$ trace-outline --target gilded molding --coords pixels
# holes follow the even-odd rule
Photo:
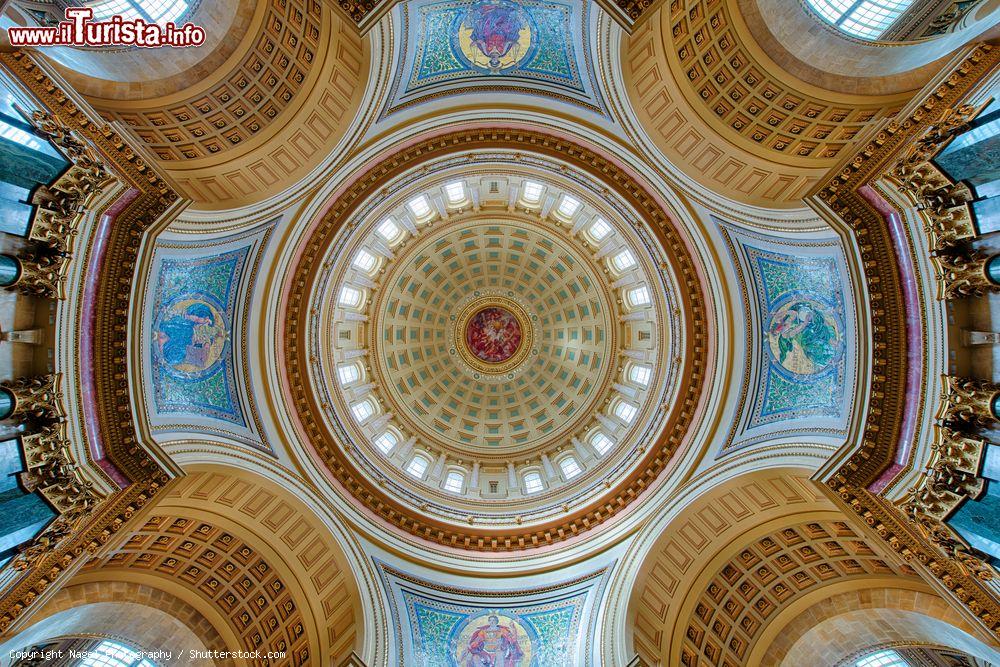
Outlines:
[[[905,413],[907,360],[906,311],[892,236],[881,212],[858,191],[886,177],[907,151],[924,137],[945,133],[965,123],[964,101],[995,71],[1000,59],[1000,51],[988,44],[981,44],[972,49],[905,117],[894,119],[851,155],[831,178],[815,191],[812,197],[842,219],[855,234],[870,300],[872,335],[872,364],[867,413],[859,440],[850,442],[843,449],[851,455],[823,480],[833,495],[849,512],[857,515],[905,561],[916,561],[959,601],[984,627],[996,634],[1000,628],[1000,601],[981,583],[988,568],[957,541],[946,526],[924,514],[907,514],[888,499],[868,489],[893,462]]]
[[[47,191],[38,206],[61,216],[67,203],[75,198],[80,206],[87,206],[86,189],[103,183],[104,171],[138,192],[110,225],[99,279],[104,287],[96,293],[93,339],[94,401],[104,453],[131,483],[93,508],[78,506],[70,516],[83,512],[75,522],[63,516],[56,519],[34,545],[15,561],[26,565],[0,598],[0,633],[6,633],[27,617],[26,613],[76,570],[87,558],[115,540],[135,515],[171,478],[149,454],[137,436],[131,407],[127,368],[129,302],[136,258],[143,235],[179,198],[127,143],[125,139],[108,127],[98,128],[27,52],[0,53],[0,65],[32,94],[41,111],[33,117],[41,129],[63,144],[74,166],[67,180],[58,182],[59,192]],[[66,219],[63,215],[49,230],[43,219],[37,240],[50,246]],[[73,483],[59,489],[73,491]]]

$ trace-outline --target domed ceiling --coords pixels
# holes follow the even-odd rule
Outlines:
[[[286,331],[289,390],[307,437],[334,476],[358,499],[399,527],[451,545],[493,550],[533,546],[570,537],[615,515],[656,479],[684,438],[698,397],[707,332],[692,260],[665,213],[630,177],[583,149],[545,137],[559,156],[535,153],[540,135],[526,134],[490,145],[472,133],[456,143],[432,141],[386,160],[336,201],[308,241],[292,280]]]

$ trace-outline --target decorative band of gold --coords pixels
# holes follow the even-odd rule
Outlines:
[[[518,367],[531,352],[533,345],[533,329],[527,313],[517,301],[503,296],[490,295],[475,299],[465,306],[456,319],[454,335],[455,347],[464,363],[476,371],[484,374],[497,375],[506,373]],[[490,307],[502,308],[513,315],[521,330],[521,340],[518,348],[512,357],[501,362],[491,363],[481,359],[467,346],[466,329],[469,322],[476,314]]]

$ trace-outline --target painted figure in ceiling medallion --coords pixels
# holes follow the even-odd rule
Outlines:
[[[454,646],[456,662],[461,667],[525,667],[532,664],[532,643],[526,629],[515,617],[497,613],[489,613],[484,620],[482,615],[470,618],[459,632]]]
[[[227,338],[225,322],[219,307],[199,295],[188,294],[176,299],[165,307],[154,325],[155,347],[158,359],[170,374],[180,379],[193,379],[212,372],[221,359]]]
[[[467,345],[472,353],[481,360],[488,363],[499,363],[510,359],[518,349],[522,339],[521,327],[516,317],[507,309],[500,307],[488,307],[476,313],[467,324],[465,333]]]
[[[458,26],[456,39],[461,52],[474,67],[494,73],[513,68],[526,59],[533,45],[533,33],[531,25],[531,18],[521,5],[510,0],[482,0],[472,4],[462,17]]]
[[[843,347],[842,328],[830,308],[816,300],[794,297],[778,307],[772,313],[768,329],[768,339],[770,350],[782,368],[796,375],[814,375],[826,371],[838,359]]]

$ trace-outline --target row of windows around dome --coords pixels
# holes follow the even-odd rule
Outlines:
[[[459,208],[472,204],[479,197],[474,194],[476,189],[464,180],[452,180],[441,186],[443,203],[436,202],[437,197],[426,193],[415,196],[406,201],[402,214],[387,215],[376,226],[364,244],[354,252],[350,266],[356,273],[354,280],[344,284],[338,294],[337,305],[350,310],[361,310],[366,300],[365,284],[378,273],[384,262],[393,256],[393,247],[441,214],[440,206],[450,209]],[[642,280],[639,262],[633,250],[614,233],[614,228],[604,217],[595,213],[576,231],[580,232],[595,248],[614,276],[620,278],[634,272],[634,283],[622,286],[623,302],[629,309],[641,309],[652,305],[651,292]],[[551,215],[566,223],[574,223],[585,207],[580,200],[567,193],[555,193],[552,197]],[[518,185],[518,192],[513,195],[521,206],[528,209],[538,209],[542,206],[543,196],[553,188],[540,182],[525,180]]]
[[[429,471],[434,456],[424,450],[404,452],[403,470],[411,476],[422,481],[431,482]],[[438,477],[441,488],[451,493],[462,494],[468,491],[469,471],[461,466],[447,465],[443,455],[440,459],[442,468],[446,466],[446,474]],[[519,486],[522,494],[529,495],[542,491],[546,486],[541,470],[536,466],[529,465],[511,479],[510,484],[512,488]],[[386,426],[371,442],[388,460],[404,442],[402,435],[394,427]],[[639,412],[639,406],[620,397],[612,402],[610,413],[616,418],[622,429],[627,429],[632,426]],[[584,440],[589,444],[597,459],[604,457],[614,448],[615,440],[600,428],[595,428]],[[585,470],[584,464],[572,453],[565,453],[558,456],[555,460],[564,482],[573,479]],[[369,397],[351,405],[351,410],[356,420],[363,425],[373,420],[378,413],[377,403]],[[626,372],[631,381],[642,387],[647,386],[652,371],[648,366],[635,364]],[[357,371],[352,370],[344,373],[341,377],[350,377],[357,381]],[[416,443],[414,438],[409,441],[411,447]]]

